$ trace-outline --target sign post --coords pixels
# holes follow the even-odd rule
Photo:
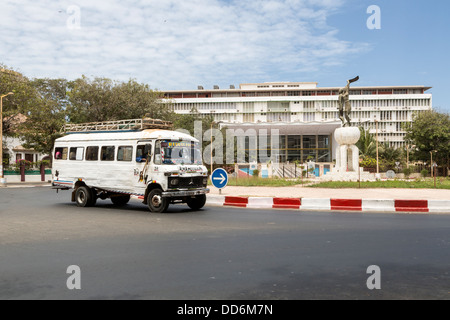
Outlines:
[[[218,188],[219,190],[219,194],[221,194],[221,190],[226,187],[226,186],[228,182],[228,176],[227,171],[221,168],[219,168],[215,170],[214,171],[211,176],[211,181],[214,187]]]

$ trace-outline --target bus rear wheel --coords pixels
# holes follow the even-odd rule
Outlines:
[[[76,203],[78,207],[90,207],[95,205],[97,199],[92,189],[91,189],[86,186],[81,186],[76,190],[75,199]]]
[[[147,199],[147,203],[149,208],[151,212],[162,213],[167,211],[169,204],[169,199],[167,198],[162,197],[162,190],[160,189],[153,189],[149,194]]]

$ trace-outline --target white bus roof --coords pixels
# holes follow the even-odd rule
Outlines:
[[[115,132],[104,132],[82,133],[75,133],[69,134],[63,137],[56,139],[56,142],[73,142],[84,141],[82,142],[91,141],[132,140],[162,139],[173,140],[186,140],[191,141],[198,142],[198,140],[191,136],[187,134],[176,131],[163,130],[157,129],[149,129],[145,130],[137,131]]]

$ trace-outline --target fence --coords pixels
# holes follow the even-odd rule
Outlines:
[[[3,174],[8,183],[27,182],[42,182],[51,180],[51,169],[46,169],[42,167],[38,170],[32,169],[26,170],[25,167],[20,167],[20,170],[4,170]]]

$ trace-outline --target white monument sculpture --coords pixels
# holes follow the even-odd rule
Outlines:
[[[339,117],[342,121],[343,127],[336,129],[334,135],[336,141],[339,144],[336,149],[336,167],[330,172],[329,172],[321,178],[322,180],[345,181],[361,181],[374,180],[373,175],[367,172],[363,172],[363,168],[359,168],[359,150],[356,144],[360,138],[360,130],[356,127],[351,127],[350,117],[351,109],[351,105],[349,99],[349,94],[350,84],[359,80],[359,76],[355,78],[347,81],[347,86],[339,90]]]
[[[353,172],[359,170],[359,150],[356,144],[360,138],[360,130],[356,127],[343,127],[335,130],[335,139],[339,145],[336,150],[336,165],[337,171],[342,172]]]

